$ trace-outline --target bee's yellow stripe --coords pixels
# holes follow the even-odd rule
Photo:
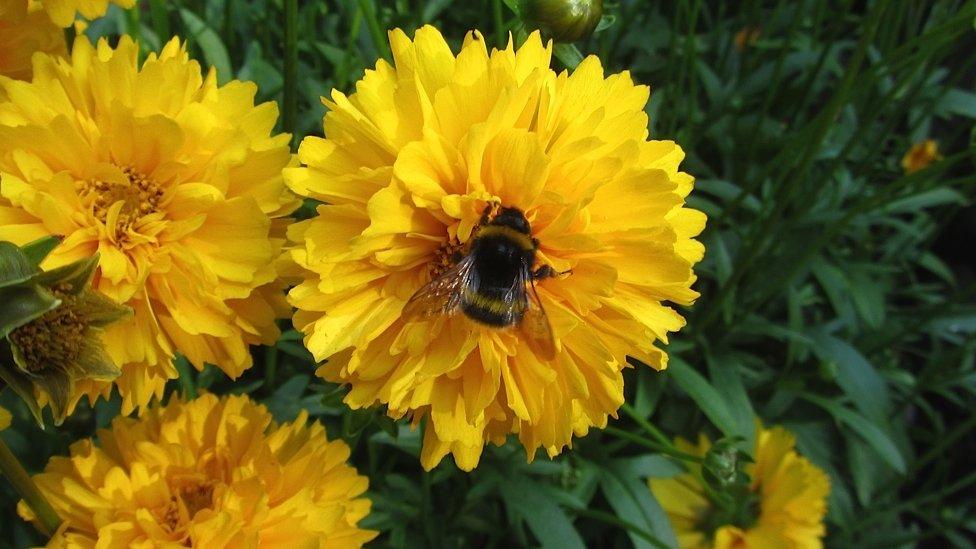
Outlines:
[[[533,250],[535,246],[530,236],[506,226],[496,225],[485,225],[478,232],[477,237],[503,236],[515,242],[525,250]]]
[[[464,299],[478,308],[497,314],[503,314],[511,308],[510,305],[503,300],[493,298],[476,293],[466,289],[464,295]]]

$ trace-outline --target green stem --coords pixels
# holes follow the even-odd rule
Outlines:
[[[607,434],[626,440],[654,451],[663,454],[685,461],[697,463],[702,463],[704,458],[682,452],[668,445],[663,445],[640,436],[608,425],[604,430]]]
[[[493,0],[493,16],[496,38],[496,44],[499,49],[505,49],[507,42],[507,36],[505,32],[505,26],[503,17],[502,2],[501,0]]]
[[[40,529],[44,535],[49,536],[56,532],[61,522],[56,512],[34,483],[30,476],[4,442],[0,439],[0,472],[9,479],[15,489],[32,510],[40,523]]]
[[[169,16],[165,0],[150,0],[149,5],[151,18],[153,22],[153,27],[157,36],[163,45],[167,42],[171,35],[169,20]]]
[[[284,131],[291,134],[293,144],[298,133],[296,128],[297,112],[297,91],[298,87],[297,80],[297,15],[298,9],[296,0],[285,0],[284,4],[285,16],[285,51],[284,62],[283,119]]]
[[[656,440],[661,444],[673,447],[673,443],[665,434],[639,414],[633,408],[630,404],[625,402],[620,409]]]
[[[358,0],[360,11],[364,14],[371,37],[375,47],[379,55],[388,61],[392,62],[392,56],[386,38],[383,33],[371,0]]]
[[[136,43],[140,44],[140,51],[145,47],[142,43],[141,28],[140,15],[138,7],[126,10],[125,11],[129,36],[130,35],[134,39]]]
[[[268,346],[265,350],[265,383],[267,387],[273,387],[275,380],[277,371],[278,359],[278,349],[274,346]]]

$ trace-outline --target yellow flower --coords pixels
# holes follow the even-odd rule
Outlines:
[[[11,414],[4,408],[0,406],[0,431],[7,429],[10,425],[12,420]]]
[[[939,151],[937,141],[930,139],[914,144],[906,153],[902,159],[901,164],[906,174],[910,174],[916,172],[925,168],[934,162],[943,158]]]
[[[254,106],[255,85],[236,81],[218,87],[214,70],[204,77],[176,38],[138,67],[138,45],[124,36],[115,50],[103,39],[96,48],[82,37],[75,42],[70,61],[39,56],[33,82],[0,81],[11,101],[0,104],[0,239],[20,244],[48,235],[64,235],[64,242],[49,255],[43,266],[50,269],[97,253],[101,254],[94,288],[134,310],[131,320],[107,328],[104,338],[107,352],[123,370],[116,382],[123,398],[123,414],[162,395],[165,381],[178,376],[172,361],[175,351],[184,354],[198,369],[211,362],[235,378],[252,365],[248,344],[273,343],[279,334],[274,320],[289,312],[274,264],[284,238],[283,216],[298,204],[284,186],[280,170],[291,161],[287,135],[271,135],[278,114],[273,102]],[[79,385],[73,403],[86,393],[92,399],[111,390],[112,383],[94,381]]]
[[[345,400],[353,409],[383,403],[392,417],[410,416],[415,425],[426,419],[422,464],[429,470],[450,452],[463,470],[475,468],[486,440],[501,445],[509,433],[517,433],[531,460],[540,446],[552,457],[593,426],[602,427],[623,402],[623,370],[629,356],[661,370],[668,356],[653,344],[684,325],[683,318],[663,302],[688,305],[696,298],[692,265],[701,259],[704,247],[692,239],[704,227],[704,214],[682,207],[694,178],[677,170],[684,153],[673,141],[647,141],[647,87],[635,85],[627,72],[606,77],[597,57],[587,57],[572,74],[557,74],[549,68],[552,49],[534,32],[521,48],[488,52],[481,34],[470,32],[456,58],[436,28],[419,29],[413,42],[399,29],[389,33],[396,66],[380,61],[359,83],[351,97],[334,90],[324,122],[327,139],[307,137],[298,154],[306,167],[285,170],[286,181],[297,193],[323,201],[316,218],[291,225],[292,257],[303,270],[304,281],[289,293],[298,310],[293,320],[317,360],[329,359],[317,372],[324,379],[352,386]],[[563,273],[535,282],[555,338],[555,358],[521,335],[524,330],[486,326],[459,312],[407,323],[401,312],[412,295],[464,253],[485,212],[496,206],[522,209],[539,244],[535,267]]]
[[[116,4],[123,8],[128,9],[135,6],[137,0],[33,0],[40,2],[52,21],[61,27],[69,27],[75,19],[77,13],[88,19],[94,19],[100,17],[106,13],[110,4]]]
[[[820,548],[825,531],[823,520],[826,513],[826,500],[830,490],[829,477],[819,468],[796,452],[793,434],[781,427],[765,429],[757,423],[757,436],[753,455],[754,463],[747,464],[744,471],[750,476],[749,497],[743,498],[746,505],[753,501],[755,508],[746,508],[747,516],[738,524],[725,523],[705,494],[700,468],[692,467],[690,472],[673,478],[649,479],[649,487],[668,515],[681,549],[697,548],[738,549],[779,547],[784,548]],[[712,444],[701,434],[697,446],[678,438],[676,444],[681,451],[704,457]]]
[[[58,56],[66,56],[66,45],[62,29],[49,20],[39,3],[35,1],[28,3],[28,0],[0,0],[0,75],[16,79],[29,80],[32,75],[31,58],[36,51]],[[0,101],[6,97],[0,88]]]
[[[188,403],[175,399],[164,407],[151,409],[138,419],[118,417],[109,429],[98,431],[98,444],[89,438],[72,444],[69,457],[53,457],[43,472],[33,478],[64,522],[50,546],[90,547],[185,546],[206,548],[229,547],[358,547],[376,535],[356,525],[370,510],[370,500],[361,497],[369,482],[346,463],[351,450],[343,441],[328,441],[323,427],[317,422],[309,425],[305,411],[292,423],[276,425],[267,409],[243,396],[218,397],[208,394]],[[17,510],[27,521],[35,518],[23,501]]]

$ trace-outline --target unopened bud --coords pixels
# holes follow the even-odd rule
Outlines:
[[[551,38],[558,42],[572,42],[588,38],[598,26],[603,14],[603,0],[522,0],[521,7],[522,16],[529,28],[538,28],[546,37]]]

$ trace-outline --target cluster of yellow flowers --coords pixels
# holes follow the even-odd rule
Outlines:
[[[540,447],[553,457],[592,427],[603,427],[624,401],[622,369],[636,363],[664,370],[668,356],[656,346],[685,323],[669,304],[690,305],[695,299],[693,266],[703,257],[704,214],[683,206],[694,179],[678,169],[684,153],[674,142],[648,139],[647,89],[625,73],[606,75],[597,57],[589,57],[570,73],[551,70],[552,46],[534,32],[521,46],[490,50],[479,32],[468,33],[456,55],[436,28],[424,27],[411,39],[398,29],[389,34],[395,63],[378,62],[348,95],[333,91],[323,123],[326,138],[307,137],[294,157],[286,134],[275,134],[276,105],[255,103],[256,85],[236,80],[219,86],[214,69],[204,73],[177,38],[140,63],[138,44],[124,36],[115,47],[79,36],[67,53],[60,27],[105,13],[107,0],[0,0],[0,240],[22,245],[53,234],[63,239],[42,263],[49,270],[98,255],[91,287],[133,313],[96,334],[118,371],[114,380],[96,376],[74,378],[66,414],[85,396],[92,401],[118,389],[124,415],[140,410],[140,419],[119,418],[93,441],[76,442],[69,458],[54,458],[37,481],[64,521],[51,544],[71,546],[193,545],[203,547],[300,544],[327,547],[360,546],[375,534],[356,526],[369,510],[365,479],[345,464],[350,449],[301,416],[293,423],[277,426],[264,408],[243,397],[163,401],[165,382],[178,376],[173,360],[180,353],[199,369],[213,363],[233,379],[252,366],[249,345],[273,344],[280,334],[275,320],[291,316],[320,366],[318,376],[350,387],[345,402],[353,408],[384,405],[390,416],[424,427],[422,465],[433,469],[449,452],[464,471],[476,467],[486,442],[501,444],[514,433],[532,459]],[[757,535],[739,527],[716,534],[750,545],[774,528],[794,528],[796,540],[819,540],[827,484],[822,472],[797,456],[785,431],[762,432],[753,476],[757,493],[789,508],[762,505]],[[651,485],[680,525],[702,500],[683,479]],[[291,224],[287,217],[305,198],[321,202],[313,218]],[[792,513],[801,505],[813,505],[817,513]],[[298,283],[286,296],[286,278]]]

